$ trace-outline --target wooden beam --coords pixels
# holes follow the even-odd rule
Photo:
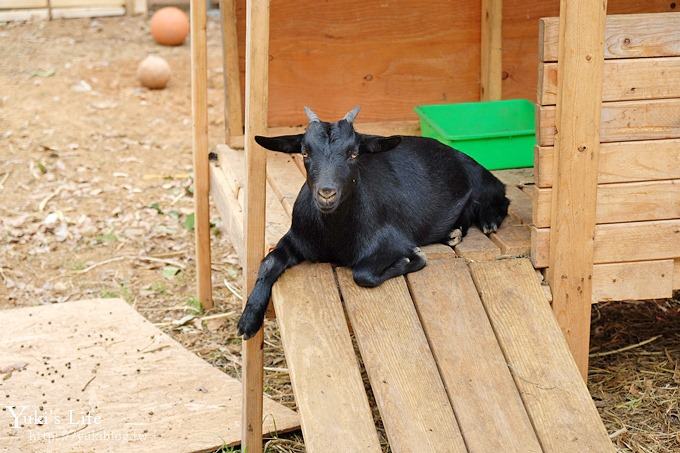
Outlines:
[[[680,218],[680,179],[670,180],[606,184],[598,185],[597,197],[596,222],[600,224],[605,223],[618,223],[638,221],[673,219]],[[532,192],[533,206],[533,226],[541,228],[550,227],[551,215],[552,189],[548,188],[534,188]]]
[[[643,100],[648,99],[673,98],[680,97],[680,86],[677,82],[680,78],[680,57],[664,57],[662,58],[653,58],[617,60],[606,61],[604,65],[604,78],[606,82],[603,86],[603,101]],[[557,98],[557,63],[541,63],[539,67],[538,96],[537,103],[541,105],[555,105]]]
[[[254,136],[267,131],[268,94],[269,20],[270,4],[269,0],[247,0],[246,5],[247,10],[246,31],[246,113],[245,136],[246,169],[245,236],[244,289],[247,296],[255,286],[259,264],[264,255],[265,243],[266,153],[255,141]],[[263,332],[261,328],[253,337],[243,343],[243,367],[242,372],[244,401],[242,431],[242,448],[250,453],[262,453],[263,353]]]
[[[605,38],[603,43],[605,59],[647,57],[680,56],[680,38],[677,32],[680,27],[680,15],[674,12],[667,13],[611,15],[606,18]],[[558,18],[544,18],[539,21],[542,39],[539,51],[539,60],[545,62],[558,61],[558,43],[560,36],[560,23]]]
[[[238,47],[236,4],[235,0],[220,0],[222,43],[224,91],[224,111],[225,143],[232,144],[232,136],[240,136],[244,133],[240,78]]]
[[[191,0],[191,77],[192,99],[193,134],[194,193],[195,215],[195,240],[197,275],[197,296],[204,309],[212,308],[211,258],[210,241],[210,217],[209,194],[210,184],[208,138],[207,76],[207,38],[206,23],[207,19],[205,2],[200,0]]]
[[[597,119],[600,124],[599,134],[601,142],[617,142],[635,140],[647,140],[680,138],[680,99],[660,99],[656,100],[610,102],[602,104],[601,115]],[[556,108],[552,106],[539,106],[537,130],[539,146],[552,146],[555,142],[556,131],[560,129],[558,125]]]
[[[607,0],[560,0],[559,72],[556,123],[560,132],[555,154],[556,182],[553,188],[553,209],[551,223],[554,232],[551,236],[550,251],[550,265],[552,272],[553,309],[583,378],[587,380],[593,257],[593,233],[595,225],[597,178],[603,62],[603,43]]]
[[[482,101],[495,100],[501,99],[502,93],[502,10],[503,4],[502,0],[482,0],[481,15],[481,66],[480,97]]]
[[[641,181],[672,179],[680,178],[680,139],[671,139],[669,140],[657,140],[610,143],[601,144],[598,168],[598,184]],[[537,147],[535,154],[535,182],[538,187],[546,188],[552,186],[554,177],[554,147]]]
[[[675,291],[676,290],[680,289],[680,258],[678,258],[674,260],[673,282],[672,287]]]
[[[494,260],[499,257],[501,253],[500,248],[476,227],[472,227],[468,230],[467,234],[458,245],[454,248],[457,255],[471,261],[481,261]]]

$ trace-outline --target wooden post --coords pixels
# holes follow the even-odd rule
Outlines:
[[[213,307],[212,296],[211,271],[209,187],[208,117],[207,112],[207,87],[206,0],[191,0],[191,76],[192,98],[193,134],[194,186],[196,263],[197,269],[197,292],[198,298],[204,308],[208,309]]]
[[[481,35],[481,66],[480,97],[481,101],[501,99],[502,85],[502,0],[482,0]]]
[[[596,218],[597,180],[604,54],[604,34],[607,2],[602,0],[561,0],[558,69],[558,92],[556,116],[557,129],[554,158],[555,176],[552,195],[550,246],[551,285],[553,296],[553,309],[583,377],[587,380],[592,286],[593,256],[593,240]]]
[[[245,293],[250,295],[256,280],[259,264],[264,255],[265,247],[264,237],[265,227],[266,153],[254,140],[254,135],[267,133],[268,93],[269,10],[269,0],[247,0],[246,45],[246,121],[244,145],[246,156],[245,242],[246,250],[244,267]],[[243,389],[242,448],[249,453],[260,453],[262,449],[263,353],[263,333],[262,329],[243,345],[243,367],[242,371]]]
[[[244,132],[243,127],[243,118],[241,94],[236,12],[236,0],[220,0],[221,23],[222,37],[223,63],[224,93],[224,108],[225,142],[234,148],[233,138],[242,136]]]

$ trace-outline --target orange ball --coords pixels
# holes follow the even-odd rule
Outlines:
[[[162,45],[171,46],[175,46],[183,44],[189,31],[189,22],[186,14],[178,8],[174,7],[164,7],[155,12],[151,19],[150,25],[151,33],[156,42]]]

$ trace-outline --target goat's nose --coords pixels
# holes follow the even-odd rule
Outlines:
[[[336,189],[325,187],[318,189],[318,193],[320,197],[327,200],[331,199],[335,197],[337,193]]]

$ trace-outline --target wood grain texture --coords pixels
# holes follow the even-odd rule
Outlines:
[[[680,289],[680,258],[674,260],[673,284],[673,286],[672,286],[674,290]]]
[[[191,31],[191,93],[193,126],[192,133],[193,169],[194,188],[193,193],[195,217],[195,237],[197,297],[203,308],[208,309],[213,307],[212,293],[211,270],[210,215],[209,195],[210,185],[208,138],[207,73],[207,36],[206,29],[207,23],[206,4],[196,0],[192,0],[190,13]]]
[[[553,186],[551,224],[555,232],[550,240],[550,266],[561,278],[550,281],[555,313],[583,377],[587,379],[590,322],[593,251],[592,238],[595,225],[598,160],[601,137],[600,130],[603,54],[603,42],[607,2],[588,0],[560,0],[560,15],[558,96],[554,123],[559,131],[554,161],[556,178]],[[540,128],[546,124],[540,119]]]
[[[599,452],[614,452],[613,447],[588,391],[537,279],[531,263],[525,259],[510,259],[470,264],[471,273],[499,343],[502,349],[544,452],[586,451]]]
[[[210,166],[210,194],[216,207],[221,219],[221,226],[232,244],[241,261],[245,258],[243,246],[243,210],[233,192],[229,190],[229,184],[222,168],[212,164]]]
[[[106,7],[125,6],[125,0],[51,0],[51,6],[54,8],[66,8],[77,7],[81,8],[96,7]],[[0,9],[12,9],[35,8],[43,8],[47,7],[47,0],[0,0]]]
[[[467,267],[462,259],[433,262],[423,270],[406,276],[414,302],[461,429],[468,451],[493,452],[542,452],[519,394],[480,300]]]
[[[652,58],[617,60],[607,60],[604,65],[604,83],[602,96],[604,101],[640,100],[649,99],[672,98],[680,97],[680,86],[677,82],[680,77],[680,57],[669,57],[667,58]],[[537,103],[543,105],[554,105],[557,100],[557,63],[544,63],[539,65],[538,97]]]
[[[605,142],[618,142],[634,140],[650,140],[676,138],[680,138],[680,99],[664,99],[658,100],[608,102],[602,104],[600,120],[600,141]],[[551,146],[555,144],[556,118],[556,109],[552,106],[539,106],[538,111],[538,123],[537,128],[539,146]]]
[[[531,231],[529,225],[511,225],[507,222],[503,222],[505,223],[494,233],[489,236],[492,241],[499,247],[502,257],[529,257],[531,250]]]
[[[481,0],[481,52],[480,74],[481,78],[480,85],[480,99],[484,101],[501,99],[502,81],[502,44],[503,0]]]
[[[609,143],[601,144],[598,169],[598,183],[609,183],[673,179],[680,178],[680,138],[670,140],[661,140]],[[535,154],[535,167],[536,185],[540,187],[551,187],[554,179],[554,147],[537,147]]]
[[[220,0],[222,44],[223,66],[223,77],[225,139],[226,143],[231,144],[233,136],[241,136],[244,132],[242,95],[241,91],[237,28],[236,7],[236,0]]]
[[[300,171],[293,159],[292,155],[273,152],[267,153],[267,178],[270,185],[273,189],[288,215],[292,217],[292,211],[294,203],[301,188],[305,183],[305,178]]]
[[[3,428],[0,432],[0,445],[7,452],[61,452],[140,451],[158,453],[170,450],[186,452],[215,451],[224,446],[234,446],[240,442],[241,383],[187,350],[140,315],[130,304],[120,299],[94,299],[0,311],[0,350],[0,369],[18,363],[27,365],[23,372],[14,372],[2,381],[4,405],[15,405],[26,416],[36,413],[45,416],[43,424],[21,422],[23,426],[15,430],[7,426],[12,420],[9,412],[2,411]],[[297,414],[270,399],[264,398],[263,432],[280,434],[300,426]],[[92,414],[89,421],[80,417]]]
[[[494,260],[500,256],[500,248],[477,228],[472,226],[468,231],[467,235],[463,238],[462,242],[455,246],[454,249],[457,255],[471,261],[479,261]]]
[[[452,259],[456,257],[454,250],[450,246],[443,244],[431,244],[420,248],[425,255],[428,261],[433,260]]]
[[[610,224],[599,225],[595,228],[594,243],[594,263],[600,263],[670,259],[680,257],[680,219]],[[532,263],[538,268],[549,267],[549,247],[551,228],[532,228]]]
[[[403,277],[389,279],[377,288],[361,288],[354,283],[350,269],[339,267],[336,271],[344,302],[385,428],[393,452],[435,451],[440,452],[467,452],[466,448],[434,360]]]
[[[272,299],[276,308],[284,350],[301,419],[306,450],[312,452],[335,452],[340,444],[345,451],[380,452],[380,445],[352,343],[332,269],[329,264],[315,264],[303,263],[286,271],[274,286]]]
[[[670,180],[606,184],[599,184],[597,191],[597,205],[596,220],[597,224],[654,220],[675,219],[680,218],[680,179]],[[532,192],[533,206],[533,225],[540,228],[550,226],[552,189],[535,188]]]
[[[625,58],[675,56],[680,56],[680,36],[677,32],[680,27],[680,15],[673,13],[658,13],[656,14],[639,14],[609,15],[606,22],[604,46],[604,57],[608,59]],[[541,20],[541,25],[543,29],[543,40],[539,55],[540,62],[558,61],[559,18],[546,18]]]
[[[532,199],[526,192],[513,185],[506,185],[506,196],[510,201],[510,205],[508,209],[509,214],[519,220],[523,224],[529,225],[532,220]]]
[[[603,264],[595,265],[593,271],[593,302],[668,298],[672,297],[673,288],[673,260],[660,260],[658,261],[640,261],[636,262]]]

